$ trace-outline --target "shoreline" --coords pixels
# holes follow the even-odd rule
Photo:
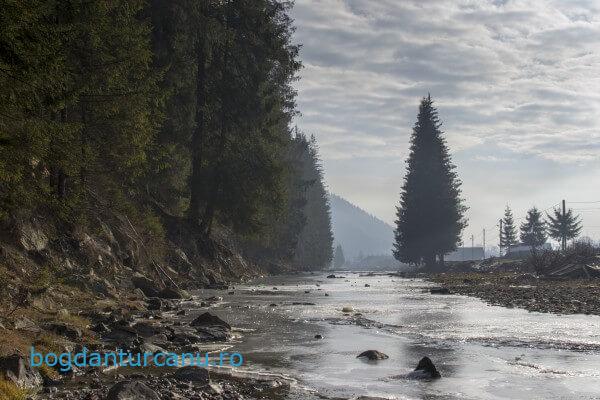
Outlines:
[[[521,308],[535,312],[551,313],[568,315],[573,314],[600,315],[600,279],[585,279],[559,280],[539,278],[532,274],[511,272],[477,273],[467,273],[453,272],[437,274],[428,274],[422,277],[427,281],[435,283],[449,290],[451,294],[459,294],[478,298],[491,305],[496,305],[509,308]]]

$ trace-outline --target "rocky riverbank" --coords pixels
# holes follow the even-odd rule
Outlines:
[[[436,283],[453,293],[477,297],[493,305],[524,308],[530,311],[555,313],[560,314],[587,314],[600,315],[600,279],[592,279],[559,280],[539,278],[532,273],[510,272],[496,272],[492,273],[447,273],[427,275],[426,279]]]
[[[242,334],[211,311],[222,301],[221,297],[198,298],[175,290],[159,293],[160,297],[147,297],[142,290],[137,290],[121,303],[91,309],[73,317],[66,309],[56,314],[51,322],[42,322],[41,315],[17,318],[13,326],[0,328],[5,348],[12,342],[16,353],[0,357],[0,399],[67,399],[71,400],[166,399],[222,400],[248,398],[282,398],[289,387],[285,381],[242,378],[223,372],[228,369],[213,368],[169,366],[162,355],[171,353],[210,354],[211,364],[219,362],[219,351],[226,350],[232,337],[238,337]],[[61,366],[30,368],[29,343],[36,348],[36,353],[45,354],[49,352],[78,354],[84,348],[99,354],[124,352],[132,354],[133,361],[140,354],[161,354],[163,367],[151,356],[147,357],[152,365],[143,368],[94,366],[74,366],[70,371],[61,371]],[[229,368],[226,358],[224,365]]]

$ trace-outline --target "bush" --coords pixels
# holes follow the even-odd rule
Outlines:
[[[546,250],[542,251],[532,250],[531,254],[528,261],[538,275],[547,275],[556,270],[562,267],[573,266],[587,266],[597,264],[600,260],[598,256],[600,253],[600,249],[589,242],[580,241],[574,243],[563,252],[558,250]]]

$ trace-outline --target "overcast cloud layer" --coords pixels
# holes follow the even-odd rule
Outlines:
[[[409,136],[416,117],[419,100],[429,92],[436,102],[450,148],[463,183],[463,191],[468,204],[470,225],[465,232],[465,239],[475,233],[475,242],[481,242],[481,229],[488,227],[488,243],[494,242],[495,225],[508,203],[520,218],[532,204],[544,209],[565,198],[567,202],[600,200],[600,2],[591,0],[539,1],[335,0],[297,0],[293,13],[297,25],[296,42],[303,44],[301,55],[304,65],[298,85],[300,116],[297,121],[300,128],[317,136],[330,189],[385,220],[393,222],[407,156]],[[600,240],[600,204],[571,204],[572,208],[581,209],[586,234]]]

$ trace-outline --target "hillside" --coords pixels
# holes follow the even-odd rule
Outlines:
[[[342,246],[347,261],[352,261],[361,255],[365,256],[374,255],[391,255],[393,239],[393,227],[339,196],[330,192],[330,202],[332,217],[332,224],[334,236],[334,241]]]

